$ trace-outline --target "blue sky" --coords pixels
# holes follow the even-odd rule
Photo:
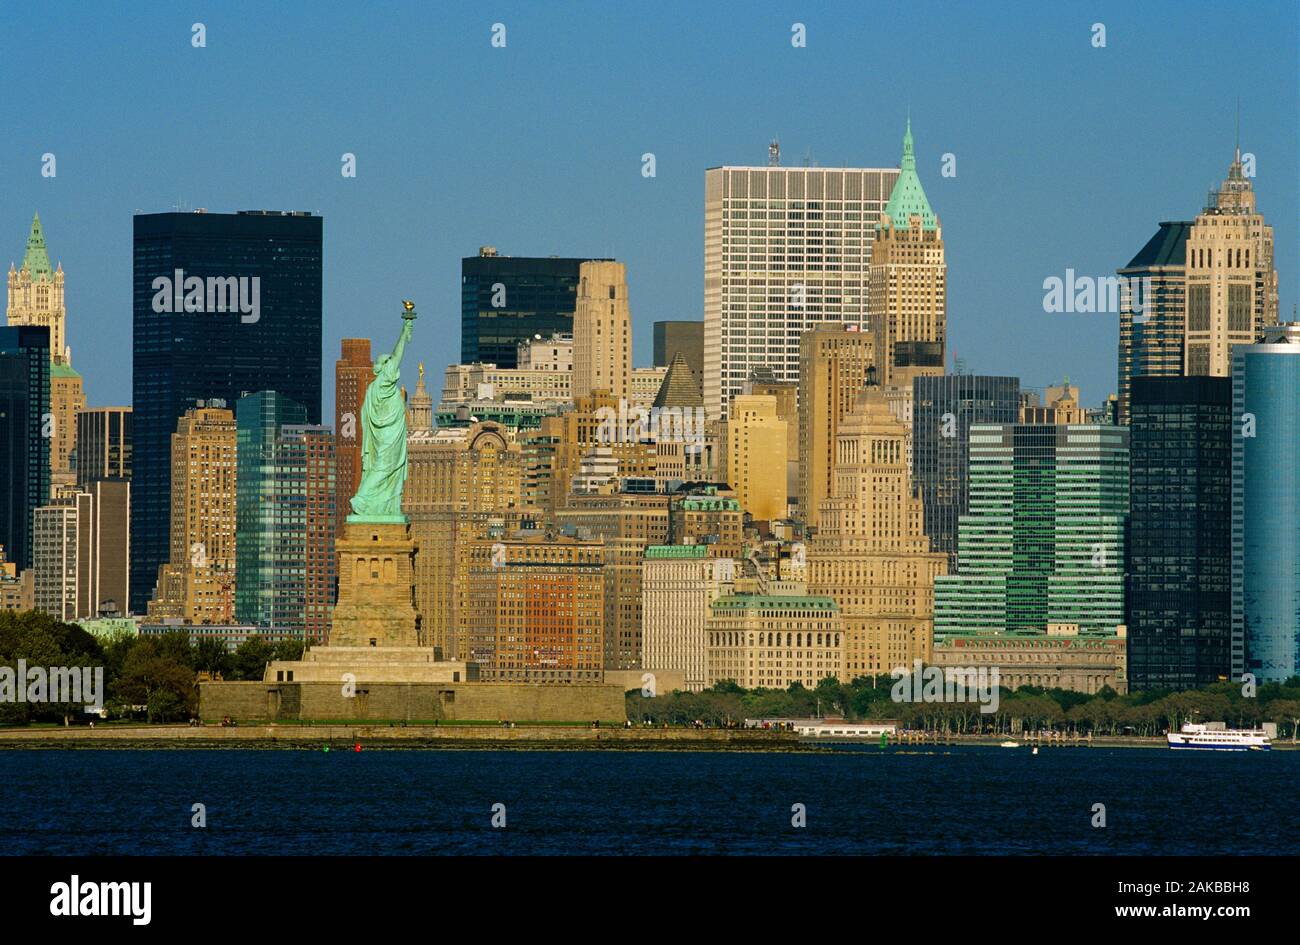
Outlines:
[[[325,413],[332,416],[332,368],[342,336],[368,336],[391,346],[402,298],[414,298],[423,314],[411,349],[440,383],[442,367],[459,356],[459,260],[486,243],[509,255],[613,256],[628,263],[636,364],[650,363],[653,320],[702,317],[703,171],[708,166],[765,162],[768,139],[778,136],[786,164],[895,166],[910,105],[921,179],[943,224],[949,270],[950,345],[973,372],[1019,375],[1028,387],[1071,377],[1091,405],[1115,388],[1116,316],[1044,313],[1042,281],[1067,269],[1103,276],[1129,260],[1165,219],[1192,219],[1232,158],[1236,97],[1241,96],[1242,147],[1257,157],[1259,205],[1274,228],[1284,319],[1297,299],[1299,16],[1294,2],[882,3],[132,3],[124,9],[54,1],[7,10],[0,46],[5,135],[0,138],[0,260],[19,262],[32,212],[39,209],[52,253],[68,273],[69,339],[92,406],[129,402],[131,386],[131,216],[173,208],[312,210],[325,219]],[[806,23],[807,48],[791,47],[791,23]],[[340,176],[342,153],[357,154],[357,178]],[[207,48],[190,46],[194,22],[206,24]],[[957,176],[939,176],[943,153],[956,154]],[[489,45],[495,22],[506,24],[506,48]],[[46,151],[57,157],[57,178],[39,174]],[[644,152],[656,154],[657,177],[640,175]],[[1107,47],[1093,48],[1091,25],[1105,23]]]

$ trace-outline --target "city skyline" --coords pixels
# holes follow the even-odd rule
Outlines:
[[[0,219],[11,259],[18,262],[33,212],[41,212],[50,255],[69,272],[67,344],[97,357],[84,386],[91,407],[130,403],[129,219],[133,211],[163,212],[171,202],[225,212],[257,207],[312,211],[325,218],[323,370],[347,336],[388,344],[374,280],[395,281],[447,330],[419,340],[413,353],[436,377],[458,359],[459,261],[489,244],[505,255],[611,257],[626,263],[633,328],[633,365],[650,364],[653,321],[702,318],[704,170],[711,166],[764,164],[769,139],[781,139],[784,165],[893,167],[910,110],[921,182],[945,229],[949,272],[949,350],[971,373],[1016,375],[1028,389],[1070,378],[1090,406],[1114,391],[1118,315],[1044,313],[1042,281],[1068,271],[1105,278],[1128,261],[1161,220],[1191,220],[1232,159],[1240,95],[1242,150],[1256,157],[1258,206],[1275,231],[1281,319],[1288,320],[1297,297],[1296,117],[1284,103],[1223,82],[1219,68],[1196,54],[1197,23],[1163,17],[1163,5],[1133,12],[1104,3],[1076,23],[1028,7],[966,46],[943,39],[984,18],[963,8],[885,10],[882,24],[901,45],[931,40],[953,52],[921,76],[872,73],[870,83],[836,87],[833,103],[806,95],[839,74],[873,33],[812,10],[797,16],[765,6],[745,25],[717,34],[682,7],[646,25],[624,11],[586,20],[583,36],[527,11],[508,14],[506,47],[490,46],[492,18],[464,10],[438,11],[439,59],[385,36],[381,61],[416,60],[392,109],[374,115],[361,105],[395,78],[347,56],[328,69],[298,54],[291,74],[263,56],[267,41],[237,29],[238,7],[206,21],[206,47],[191,47],[189,25],[174,16],[174,37],[155,26],[142,42],[175,81],[165,92],[147,84],[147,68],[107,59],[116,32],[137,42],[130,15],[35,61],[24,37],[35,25],[19,20],[12,62],[19,73],[52,73],[45,92],[64,103],[57,136],[20,100],[16,134],[1,148],[12,185],[0,198]],[[568,101],[629,97],[635,106],[604,114],[599,133],[546,126],[524,83],[531,71],[572,51],[573,69],[548,87],[548,110]],[[717,111],[731,93],[718,88],[692,100],[685,89],[717,53],[762,59],[765,70],[743,74],[762,110]],[[129,113],[97,107],[98,91],[62,94],[58,62],[72,53],[117,74],[138,103]],[[1256,27],[1256,77],[1294,73],[1296,54],[1282,30]],[[359,25],[342,12],[321,23],[284,23],[286,43],[325,46]],[[1155,97],[1140,124],[1117,123],[1113,104],[1138,85]],[[342,103],[329,116],[296,110],[312,83],[335,90]],[[251,77],[237,73],[252,61],[283,94],[254,102]],[[155,112],[174,116],[177,129],[159,138],[139,127]],[[1241,30],[1277,17],[1278,7],[1240,10]],[[438,91],[438,122],[425,122],[424,97]],[[1090,43],[1093,20],[1107,24],[1107,47]],[[807,47],[791,46],[792,22],[806,23]],[[354,55],[365,56],[378,38],[360,30]],[[340,175],[343,154],[356,155],[356,179]],[[57,157],[56,177],[41,177],[45,153]],[[1159,82],[1171,61],[1180,71],[1179,83]],[[944,154],[955,156],[956,177],[941,175]],[[294,15],[286,8],[265,14],[271,26]],[[655,154],[655,177],[643,177],[644,154]],[[411,35],[421,33],[424,13],[411,11]],[[1095,180],[1109,181],[1106,200],[1098,201]],[[964,82],[964,74],[988,75],[989,84]],[[327,384],[321,406],[328,417],[333,395]],[[106,144],[90,150],[88,136],[99,132]],[[1044,107],[1055,95],[1071,109]]]

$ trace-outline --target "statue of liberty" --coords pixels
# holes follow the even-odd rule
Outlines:
[[[401,333],[391,354],[379,356],[373,367],[374,378],[368,386],[362,409],[362,476],[355,495],[350,501],[353,514],[348,516],[348,522],[381,523],[406,523],[406,518],[400,510],[403,488],[407,475],[407,428],[406,407],[399,388],[401,358],[411,335],[416,315],[413,302],[405,301]]]

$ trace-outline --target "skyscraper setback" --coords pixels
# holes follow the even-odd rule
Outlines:
[[[244,393],[269,386],[306,407],[308,423],[319,424],[321,405],[321,321],[322,219],[304,212],[244,211],[235,214],[195,213],[142,214],[134,217],[133,362],[134,453],[132,520],[132,607],[142,612],[161,565],[167,558],[168,513],[171,505],[170,439],[179,417],[198,400],[221,399],[233,405]],[[256,291],[257,311],[232,306],[211,289],[233,282]]]
[[[236,557],[237,461],[237,432],[235,416],[220,400],[194,406],[178,420],[176,431],[170,438],[169,515],[169,557],[157,570],[154,597],[147,605],[150,618],[178,618],[190,624],[229,622],[233,615]]]
[[[815,326],[800,337],[798,385],[798,493],[799,515],[810,526],[818,525],[822,500],[831,494],[835,467],[835,446],[839,426],[854,409],[869,377],[876,379],[876,342],[872,333],[858,330],[856,326],[828,323]]]

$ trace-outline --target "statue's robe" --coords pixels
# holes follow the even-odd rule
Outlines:
[[[388,354],[380,358],[374,367],[375,375],[367,390],[362,409],[362,478],[351,504],[353,513],[359,516],[400,516],[402,494],[407,472],[407,433],[405,405],[398,386],[400,366],[399,358]]]

